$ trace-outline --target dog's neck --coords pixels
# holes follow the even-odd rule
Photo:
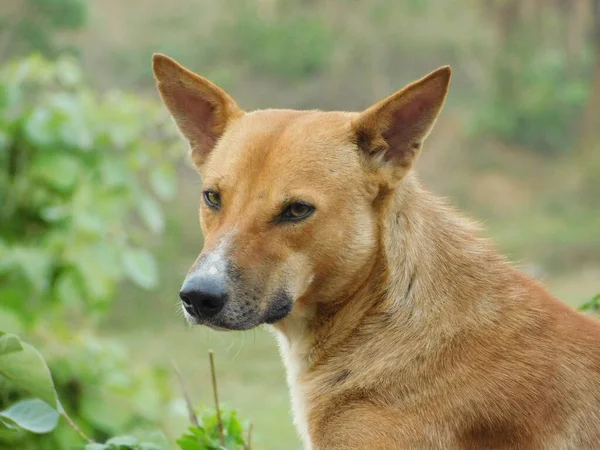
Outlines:
[[[487,242],[477,236],[478,231],[474,224],[458,215],[441,200],[423,189],[414,175],[409,175],[402,185],[381,205],[379,247],[370,268],[364,270],[365,277],[351,294],[344,293],[344,298],[294,312],[277,327],[284,337],[290,350],[295,349],[296,357],[302,359],[306,368],[322,359],[333,356],[340,344],[363,327],[398,326],[412,345],[418,345],[419,339],[425,345],[447,338],[477,319],[480,324],[482,313],[495,312],[495,297],[506,281],[506,261],[488,246]]]

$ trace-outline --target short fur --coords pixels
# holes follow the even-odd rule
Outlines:
[[[450,78],[450,68],[442,68],[360,113],[277,110],[244,112],[225,92],[162,55],[154,55],[154,68],[160,94],[190,145],[192,158],[203,178],[203,187],[219,190],[223,205],[217,213],[203,204],[200,215],[206,243],[201,255],[219,255],[231,270],[229,305],[213,319],[187,318],[220,329],[246,329],[286,315],[274,324],[288,376],[295,422],[307,449],[600,449],[600,324],[555,299],[541,285],[515,269],[479,236],[475,226],[421,186],[411,168],[443,105]],[[301,222],[283,225],[272,220],[284,204],[301,199],[316,206],[315,214]]]

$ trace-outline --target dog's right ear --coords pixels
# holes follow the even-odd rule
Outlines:
[[[158,90],[163,101],[172,116],[180,131],[190,144],[190,155],[195,165],[198,169],[202,166],[224,132],[229,122],[243,113],[234,100],[223,90],[206,79],[188,70],[169,57],[161,54],[153,54],[153,68]]]

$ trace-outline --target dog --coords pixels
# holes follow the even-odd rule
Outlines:
[[[287,373],[295,424],[307,450],[369,449],[600,449],[600,322],[575,311],[549,294],[540,284],[517,270],[480,235],[476,226],[421,186],[412,168],[445,102],[452,70],[444,66],[359,113],[267,109],[245,113],[224,90],[162,54],[153,55],[153,68],[160,96],[190,148],[190,158],[202,177],[201,224],[205,246],[183,282],[180,296],[187,321],[219,330],[246,330],[266,323],[276,334]]]

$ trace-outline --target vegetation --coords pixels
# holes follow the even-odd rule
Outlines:
[[[55,56],[64,52],[77,53],[77,47],[66,43],[64,37],[73,32],[81,29],[87,24],[89,4],[88,0],[14,0],[0,8],[0,56],[8,57],[25,54],[32,52],[42,52],[46,55]]]
[[[153,288],[158,281],[155,260],[145,247],[153,236],[162,232],[164,220],[159,201],[171,199],[176,188],[172,161],[177,149],[174,131],[157,105],[117,92],[99,98],[83,85],[77,66],[73,60],[63,57],[54,64],[35,56],[5,67],[0,76],[0,196],[1,200],[0,219],[4,225],[0,234],[2,257],[0,294],[4,313],[11,314],[12,322],[30,327],[62,308],[88,315],[103,312],[113,298],[114,287],[124,275],[143,288]]]
[[[64,408],[53,382],[51,373],[43,358],[35,348],[21,340],[17,335],[0,332],[0,381],[5,382],[9,380],[22,391],[33,397],[20,400],[0,412],[0,424],[4,429],[0,428],[2,438],[24,450],[28,448],[48,448],[49,440],[39,440],[34,447],[28,447],[27,438],[32,436],[28,433],[44,434],[56,430],[61,414],[72,431],[76,433],[85,444],[85,450],[168,450],[168,443],[162,433],[144,431],[143,439],[132,435],[112,437],[101,443],[95,442],[86,435],[71,418]],[[221,410],[217,401],[215,408],[202,408],[199,415],[189,404],[191,424],[188,432],[176,441],[182,450],[219,450],[223,448],[230,450],[250,450],[250,429],[246,432],[235,410]],[[102,411],[107,406],[96,403],[94,412]],[[214,379],[214,365],[211,353],[211,365]],[[216,381],[213,388],[217,398]],[[111,409],[112,415],[119,412],[115,409]]]
[[[3,224],[0,234],[0,328],[5,331],[24,332],[45,345],[63,407],[79,422],[82,429],[94,436],[110,436],[121,430],[160,421],[159,412],[170,398],[163,368],[152,368],[129,373],[123,349],[93,336],[94,326],[113,300],[115,285],[125,276],[146,290],[156,285],[158,277],[155,260],[145,245],[163,229],[163,216],[159,202],[174,195],[175,181],[171,165],[176,148],[175,133],[157,105],[117,92],[100,97],[85,86],[76,62],[65,57],[52,63],[36,55],[7,65],[0,75],[0,220]],[[28,434],[2,433],[0,439],[10,448],[69,448],[77,438],[71,429],[62,427],[48,439],[41,440]],[[14,408],[13,402],[23,397],[17,377],[3,379],[0,408]]]
[[[593,40],[586,41],[580,34],[588,31],[579,15],[585,12],[557,4],[549,9],[532,4],[528,9],[512,1],[490,1],[490,9],[497,19],[493,24],[497,39],[505,50],[495,56],[492,62],[494,81],[481,114],[474,125],[482,133],[492,134],[500,138],[519,143],[534,150],[551,155],[569,150],[574,134],[580,130],[575,127],[590,96],[593,57]],[[564,15],[571,15],[570,20],[560,20]]]
[[[253,446],[266,449],[293,448],[295,441],[283,371],[272,337],[261,331],[217,336],[205,330],[187,330],[173,311],[181,278],[200,250],[203,241],[197,224],[198,176],[181,161],[186,151],[163,107],[157,101],[150,68],[151,52],[165,52],[230,90],[246,109],[270,106],[358,110],[441,64],[453,64],[454,75],[448,104],[418,165],[425,184],[456,201],[462,209],[483,220],[500,248],[545,282],[556,295],[590,314],[598,314],[598,284],[600,265],[598,196],[600,163],[600,1],[462,0],[457,4],[419,0],[395,4],[309,0],[189,0],[159,1],[15,0],[0,3],[0,331],[0,429],[0,449],[28,450],[166,448],[189,450],[249,447],[248,423],[213,398],[211,375],[201,354],[214,347],[220,357],[221,400],[243,410],[257,427]],[[189,395],[203,405],[220,405],[221,428],[215,406],[203,406],[189,414],[189,400],[181,399],[178,377],[187,379]],[[174,372],[170,360],[178,361],[181,373]]]

